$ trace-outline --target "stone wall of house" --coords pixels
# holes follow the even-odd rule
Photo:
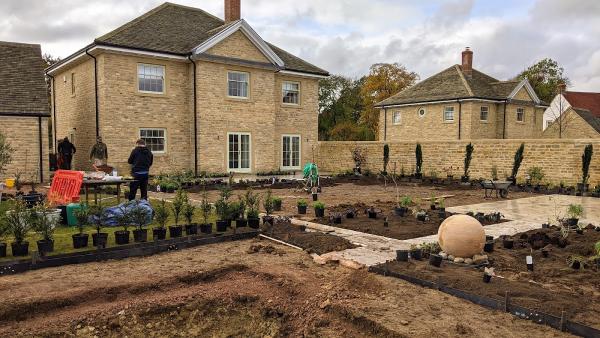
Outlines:
[[[0,180],[4,181],[5,178],[14,178],[17,173],[21,173],[21,180],[27,182],[40,181],[40,165],[39,156],[40,152],[39,141],[39,121],[37,117],[8,117],[0,116],[0,133],[2,133],[15,151],[12,155],[12,162],[5,168],[5,172],[0,174]],[[48,118],[42,118],[42,170],[44,182],[49,182],[48,141]]]
[[[600,184],[600,140],[589,140],[516,139],[512,140],[471,140],[475,148],[470,171],[470,178],[490,178],[493,166],[496,166],[500,179],[511,174],[514,155],[521,143],[525,144],[524,159],[517,178],[524,179],[528,169],[535,166],[541,167],[546,175],[545,182],[557,184],[562,181],[568,184],[574,184],[581,180],[581,156],[586,145],[592,143],[596,152],[593,158],[590,170],[590,185]],[[363,149],[367,157],[366,169],[379,173],[383,168],[383,150],[384,142],[320,142],[317,160],[317,164],[322,172],[337,173],[351,170],[354,166],[351,152],[357,146]],[[450,174],[457,178],[463,174],[463,166],[465,147],[469,141],[421,141],[423,156],[423,175],[431,175],[433,171],[440,177]],[[396,163],[396,173],[400,174],[403,167],[406,174],[414,172],[416,142],[407,141],[405,142],[388,142],[390,149],[390,163],[387,171],[391,173]]]
[[[206,53],[208,54],[239,59],[266,63],[270,62],[264,55],[241,31],[237,31],[221,42],[209,49]]]
[[[561,138],[572,139],[577,138],[584,139],[588,138],[593,139],[600,139],[600,133],[597,131],[578,115],[578,114],[570,108],[562,115],[561,119],[550,125],[542,134],[542,138]]]

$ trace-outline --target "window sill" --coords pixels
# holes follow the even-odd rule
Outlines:
[[[446,124],[452,124],[456,122],[453,120],[444,120],[443,123]]]
[[[167,97],[165,92],[161,93],[144,92],[138,91],[135,93],[139,96],[148,97],[165,98]]]
[[[227,96],[226,99],[226,101],[232,102],[243,103],[251,103],[253,102],[250,98],[236,97]]]
[[[281,107],[284,108],[299,109],[303,107],[299,104],[293,104],[283,103],[282,102]]]
[[[480,120],[480,123],[484,124],[488,124],[490,122],[487,120]]]
[[[248,174],[252,172],[251,169],[232,169],[228,168],[227,172],[231,173],[235,173]]]

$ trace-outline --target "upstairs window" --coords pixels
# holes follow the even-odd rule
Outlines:
[[[489,107],[487,106],[482,106],[480,109],[480,120],[483,121],[488,121],[489,109]]]
[[[249,73],[239,72],[228,72],[228,97],[244,98],[248,98],[249,77]]]
[[[524,108],[517,108],[516,117],[517,122],[524,122],[524,118],[525,110]]]
[[[291,104],[298,105],[299,103],[300,84],[295,82],[283,82],[282,86],[283,96],[283,103],[287,104]]]
[[[140,92],[157,93],[164,93],[164,67],[158,65],[138,64],[138,89]]]
[[[393,115],[393,123],[394,125],[398,125],[401,124],[401,112],[394,112]]]
[[[454,107],[445,107],[444,110],[444,116],[443,114],[444,121],[449,122],[455,121],[454,120]]]

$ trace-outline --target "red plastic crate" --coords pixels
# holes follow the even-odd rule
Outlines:
[[[79,196],[84,175],[84,173],[79,171],[59,170],[55,173],[48,195],[48,199],[52,202],[58,204],[66,204],[80,201],[79,200]]]

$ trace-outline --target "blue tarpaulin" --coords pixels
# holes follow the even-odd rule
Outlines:
[[[106,215],[104,226],[123,226],[118,221],[119,217],[122,216],[123,212],[130,212],[134,208],[139,207],[146,211],[146,225],[151,224],[153,217],[153,209],[149,202],[145,200],[139,200],[141,201],[126,202],[116,206],[107,208],[105,209]]]

